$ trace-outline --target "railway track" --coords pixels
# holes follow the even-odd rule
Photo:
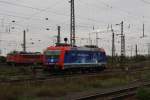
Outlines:
[[[0,75],[0,82],[3,83],[14,83],[19,82],[34,81],[42,81],[53,80],[67,78],[73,78],[82,77],[86,76],[84,77],[91,76],[91,77],[98,76],[107,76],[105,75],[110,76],[108,75],[112,76],[111,75],[121,74],[125,75],[126,74],[132,74],[138,72],[144,71],[146,70],[150,70],[150,68],[143,68],[137,67],[139,68],[131,69],[117,69],[119,68],[111,69],[107,69],[103,71],[98,72],[94,72],[90,73],[89,72],[85,73],[84,74],[79,72],[79,73],[60,74],[61,75],[53,74],[43,74],[42,71],[36,72],[36,75],[34,72],[29,75],[20,75],[12,76],[4,77],[6,76],[2,77]],[[7,64],[0,64],[0,66],[3,65],[5,66]],[[15,67],[18,68],[22,68],[20,67]],[[26,68],[25,66],[24,68]],[[40,72],[40,76],[39,74]]]
[[[135,84],[135,83],[130,85],[118,88],[109,89],[109,90],[102,92],[98,92],[94,94],[89,94],[85,96],[86,95],[82,96],[72,99],[69,100],[122,100],[129,97],[134,96],[136,95],[138,87],[139,88],[145,86],[149,87],[150,85],[150,81],[146,81],[144,82],[139,82]]]
[[[11,76],[6,78],[4,77],[5,78],[0,78],[0,82],[3,83],[10,83],[23,82],[32,81],[30,82],[35,81],[45,81],[54,80],[66,78],[74,78],[87,77],[91,77],[102,76],[100,77],[107,76],[111,76],[120,74],[124,75],[128,74],[133,75],[134,73],[141,72],[146,70],[150,70],[149,68],[145,68],[147,69],[142,69],[130,70],[126,71],[122,70],[111,70],[109,69],[101,72],[95,73],[86,73],[82,74],[84,73],[67,74],[47,74],[37,75],[39,74],[35,75],[23,75]]]
[[[11,66],[5,63],[0,63],[0,67],[6,66],[4,67]]]
[[[34,74],[32,77],[28,78],[29,77],[25,78],[21,79],[22,78],[18,78],[18,76],[11,76],[10,78],[1,80],[0,78],[0,83],[11,83],[28,82],[38,82],[58,80],[67,79],[71,78],[72,79],[74,78],[89,77],[87,76],[91,77],[98,76],[102,77],[106,75],[109,76],[110,74],[110,76],[115,74],[116,75],[121,74],[126,75],[124,74],[129,74],[131,75],[137,72],[145,71],[146,70],[150,70],[149,68],[141,69],[141,68],[139,69],[134,69],[136,70],[132,69],[127,70],[117,69],[112,69],[114,70],[108,69],[107,70],[97,73],[86,73],[84,74],[80,73],[82,74],[77,73],[79,74],[67,75],[51,75],[53,74],[46,75],[42,76],[44,75],[39,76],[41,75],[34,76]],[[133,86],[120,88],[119,89],[117,88],[107,91],[103,92],[104,93],[100,92],[99,92],[95,94],[90,94],[87,96],[82,96],[78,98],[72,99],[73,100],[115,100],[119,98],[124,98],[135,95],[136,94],[136,90],[137,90],[139,86],[150,86],[150,83],[148,82],[144,82],[143,84],[139,83],[137,86],[137,84]],[[21,77],[25,77],[27,76],[23,76]],[[67,98],[66,100],[68,100]],[[69,100],[71,100],[70,98]]]

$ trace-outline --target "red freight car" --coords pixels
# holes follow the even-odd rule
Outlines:
[[[15,52],[17,51],[7,54],[7,63],[10,64],[42,64],[43,60],[43,55],[41,53],[37,52]]]

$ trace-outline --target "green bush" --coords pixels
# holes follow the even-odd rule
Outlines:
[[[131,63],[135,63],[143,61],[150,60],[150,56],[144,55],[139,55],[135,56],[131,56],[133,57],[127,56],[123,58],[123,62],[122,63],[127,64]],[[121,57],[122,56],[116,56],[113,58],[111,57],[113,56],[107,56],[107,60],[108,64],[111,64],[109,65],[113,64],[117,64],[121,63]],[[113,63],[112,61],[113,60]]]
[[[137,95],[138,100],[150,100],[150,88],[142,88],[138,90]]]
[[[0,63],[1,63],[4,62],[2,63],[6,62],[6,57],[0,56]]]

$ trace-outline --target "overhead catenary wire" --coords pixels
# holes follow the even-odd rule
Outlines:
[[[13,17],[21,18],[25,20],[27,20],[31,17],[24,17],[16,15],[7,14],[3,13],[0,14],[8,16]],[[36,20],[40,20],[38,19],[33,19]],[[85,26],[81,25],[84,27],[87,27]],[[87,19],[90,20],[91,20],[91,19]],[[42,19],[42,18],[41,17],[41,19]],[[44,19],[44,18],[43,17],[43,19]],[[93,21],[94,20],[92,20],[92,21]],[[96,21],[95,20],[95,22],[96,22]]]
[[[0,3],[10,4],[11,5],[16,6],[23,7],[36,10],[41,12],[45,12],[46,9],[41,9],[33,7],[31,7],[26,5],[22,5],[13,3],[2,1],[0,1]],[[88,18],[76,18],[79,19],[84,20],[82,19],[94,22],[98,22],[99,21],[94,19]],[[66,16],[68,17],[69,15],[58,13],[54,12],[50,12],[57,15],[61,15]],[[29,18],[25,18],[28,20],[29,20],[31,16],[27,17]],[[47,9],[48,9],[48,8],[47,7]],[[49,11],[48,10],[48,12],[49,12]],[[32,19],[32,18],[31,17],[31,19]],[[38,20],[38,19],[37,18],[37,20]]]
[[[146,4],[150,4],[150,1],[144,0],[139,0]]]
[[[21,7],[30,9],[39,11],[40,12],[48,12],[52,13],[56,15],[67,16],[68,18],[69,14],[57,13],[58,12],[49,11],[45,11],[50,8],[42,9],[40,9],[38,8],[25,5],[19,4],[14,3],[5,1],[0,1],[0,3],[8,4],[9,5]],[[89,18],[86,20],[93,21],[97,22],[98,21],[90,18]],[[86,18],[78,18],[82,20]],[[29,20],[31,16],[28,16],[28,18]]]
[[[29,6],[22,4],[17,4],[12,2],[4,1],[0,0],[0,4],[1,3],[14,6],[22,7],[35,10],[42,11],[44,9],[41,9]]]
[[[99,21],[89,18],[79,18],[81,19],[85,19],[89,21],[96,22],[97,23]],[[43,10],[44,12],[44,9],[40,9],[34,8],[35,9],[42,12]],[[25,7],[28,8],[33,9],[33,7],[23,6],[21,7]],[[62,14],[58,13],[60,14],[53,12],[57,15],[62,15],[65,16],[63,15],[65,14]],[[10,4],[14,4],[12,5],[19,6],[13,3],[9,3]],[[4,3],[8,3],[9,2],[2,2]],[[64,15],[66,16],[68,16],[68,15]],[[29,19],[28,17],[27,19]],[[20,4],[20,6],[21,6],[21,5]],[[37,20],[38,20],[38,19],[37,18]]]
[[[21,4],[18,5],[14,4],[16,2],[13,2],[10,4],[7,5],[22,7],[20,6],[24,5],[23,8],[26,8],[32,10],[36,10],[36,12],[34,14],[37,12],[37,15],[33,16],[31,23],[35,23],[36,24],[31,24],[28,26],[32,29],[44,29],[45,27],[45,26],[50,26],[48,25],[50,24],[46,25],[48,23],[51,23],[52,30],[56,31],[56,25],[58,25],[60,24],[65,26],[62,26],[62,30],[64,30],[66,31],[68,26],[69,26],[68,22],[69,12],[68,14],[64,12],[58,12],[49,10],[49,8],[48,7],[35,9],[33,9],[37,7],[30,7],[29,5]],[[86,29],[92,30],[92,26],[95,25],[93,26],[98,27],[96,29],[102,28],[102,24],[103,25],[107,27],[108,23],[104,21],[101,19],[97,19],[93,17],[92,16],[95,16],[95,12],[91,12],[91,14],[90,18],[89,16],[85,16],[81,15],[76,18],[78,22],[77,23],[76,27],[80,29],[83,28],[81,29],[88,30]],[[27,27],[28,21],[27,21],[31,16],[32,14],[28,14],[27,16],[22,16],[20,12],[20,14],[8,12],[6,15],[12,15],[14,16],[9,16],[7,17],[12,17],[17,19],[16,24],[13,25],[19,27],[19,25],[23,25],[19,28],[23,27]],[[127,14],[126,18],[127,17],[130,16],[133,21],[134,19],[133,24],[136,20],[140,22],[141,22],[141,18],[140,15],[136,14],[133,12],[129,11],[125,9],[120,8],[119,14],[115,16],[122,16],[122,14]],[[55,19],[59,21],[52,20],[54,19],[49,18],[49,21],[46,23],[43,23],[45,17],[48,17],[54,15],[52,14],[59,16],[60,19],[62,15],[64,19],[60,21],[61,20]],[[111,4],[108,4],[108,6],[106,2],[106,5],[104,5],[110,9],[110,13],[112,8],[113,9],[116,11],[118,11],[118,7],[116,6],[111,6]],[[100,10],[98,9],[102,7],[97,7],[101,4],[99,3],[97,3],[98,6],[94,7],[94,4],[93,6],[96,10]],[[132,25],[130,29],[131,30],[137,30],[136,26],[133,27],[135,28],[133,29]],[[49,13],[45,16],[42,16],[41,18],[40,14],[41,15],[47,13]],[[85,4],[85,7],[87,7],[91,5],[90,4],[87,6]],[[27,22],[26,26],[23,21]],[[5,3],[7,2],[3,3],[1,4],[7,4]],[[42,25],[46,24],[43,27]],[[19,18],[19,22],[18,20],[17,18]],[[7,20],[10,21],[10,19]],[[48,8],[47,10],[45,9]],[[11,2],[10,0],[9,2]],[[101,2],[100,0],[99,2]],[[37,16],[38,14],[39,16]],[[132,24],[131,22],[130,24]],[[80,30],[79,32],[81,32]],[[127,32],[129,32],[128,30]],[[140,20],[137,20],[138,19]]]
[[[10,5],[14,5],[14,6],[20,6],[20,7],[30,8],[31,9],[37,10],[41,12],[44,11],[45,9],[39,9],[39,8],[31,7],[26,5],[21,5],[21,4],[15,4],[16,3],[6,2],[6,1],[0,1],[1,3],[10,4]],[[87,19],[91,21],[97,21],[89,18]],[[112,8],[112,6],[109,6],[109,5],[103,2],[104,4],[107,5],[107,6]],[[59,14],[59,15],[64,15],[64,14]],[[101,0],[100,2],[102,2]],[[116,8],[117,10],[118,8]],[[127,12],[129,14],[129,12]],[[57,15],[58,15],[58,12]],[[114,8],[114,7],[113,7]],[[121,10],[122,11],[122,10]],[[124,11],[125,12],[125,11]],[[56,14],[56,13],[55,13]],[[68,16],[68,15],[67,16]],[[135,16],[135,15],[134,15]]]

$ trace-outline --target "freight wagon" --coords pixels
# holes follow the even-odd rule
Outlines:
[[[13,64],[22,65],[27,64],[25,65],[30,64],[42,64],[43,62],[43,55],[41,53],[37,52],[14,52],[7,54],[7,55],[6,59],[8,64]]]

